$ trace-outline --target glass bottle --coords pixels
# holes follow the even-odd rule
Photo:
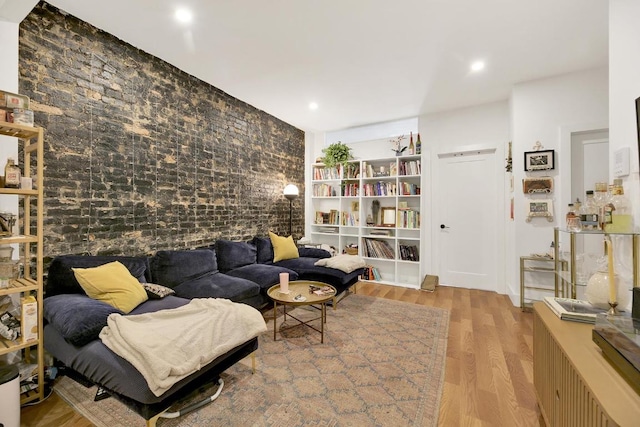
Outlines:
[[[4,188],[20,188],[21,174],[19,167],[14,163],[14,158],[8,158],[5,166],[4,179]]]
[[[418,132],[417,137],[415,151],[416,154],[421,154],[421,142],[420,135]]]
[[[409,153],[407,154],[411,155],[415,154],[415,149],[412,132],[410,134],[410,143],[408,149]]]
[[[409,139],[409,154],[410,156],[414,154],[416,154],[416,148],[413,144],[413,132],[411,132],[411,135]]]
[[[586,199],[579,212],[581,222],[581,226],[583,230],[597,230],[599,225],[598,214],[598,208],[595,199],[593,190],[587,190],[586,193]]]
[[[624,194],[624,190],[621,179],[615,179],[614,184],[611,189],[611,204],[613,208],[611,212],[611,223],[605,226],[605,231],[615,233],[622,233],[631,232],[633,228],[633,218],[631,210],[631,205],[628,199]]]
[[[594,197],[596,205],[598,209],[598,219],[599,223],[598,228],[600,230],[604,230],[604,227],[607,222],[610,223],[610,212],[609,215],[609,219],[605,218],[606,214],[606,207],[609,202],[607,187],[607,182],[597,182],[595,185],[595,190]]]
[[[568,210],[566,216],[566,226],[569,231],[581,231],[579,216],[575,212],[574,204],[569,202],[568,206]]]

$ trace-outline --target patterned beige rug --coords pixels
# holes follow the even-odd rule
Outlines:
[[[304,326],[291,327],[278,334],[278,341],[273,341],[272,310],[264,313],[270,331],[261,336],[257,353],[257,373],[252,375],[250,359],[246,359],[223,374],[224,389],[217,401],[178,419],[159,419],[158,426],[313,426],[436,426],[443,383],[449,315],[446,310],[352,294],[339,303],[338,310],[329,309],[325,333],[325,344],[320,344],[320,334]],[[94,402],[95,388],[87,388],[64,376],[55,384],[55,391],[76,410],[99,427],[144,426],[144,419],[113,398]],[[316,315],[307,309],[297,308],[298,316]],[[277,326],[282,329],[282,316],[280,311]],[[295,322],[288,319],[284,327],[294,326]]]

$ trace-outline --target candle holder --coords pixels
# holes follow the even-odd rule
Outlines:
[[[619,311],[617,309],[618,303],[609,301],[609,303],[608,303],[610,307],[608,311],[607,310],[607,315],[611,316],[615,316],[619,315]]]

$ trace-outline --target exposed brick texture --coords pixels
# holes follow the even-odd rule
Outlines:
[[[269,229],[281,234],[289,233],[289,203],[282,195],[283,186],[292,181],[304,191],[304,132],[297,129],[154,57],[43,2],[30,13],[20,26],[20,92],[31,97],[36,124],[45,128],[45,257],[73,253],[145,255],[159,249],[188,248],[208,244],[220,238],[238,240],[266,234]],[[294,204],[294,237],[303,235],[304,204],[298,199]]]

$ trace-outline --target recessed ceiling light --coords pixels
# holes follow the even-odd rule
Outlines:
[[[471,64],[471,71],[476,72],[478,72],[484,69],[485,67],[485,63],[482,61],[476,61]]]
[[[191,11],[187,9],[183,8],[180,8],[175,11],[174,17],[178,22],[187,24],[191,22],[193,19],[193,15]]]
[[[317,110],[319,106],[318,105],[316,102],[311,102],[309,105],[309,109],[312,110]]]

